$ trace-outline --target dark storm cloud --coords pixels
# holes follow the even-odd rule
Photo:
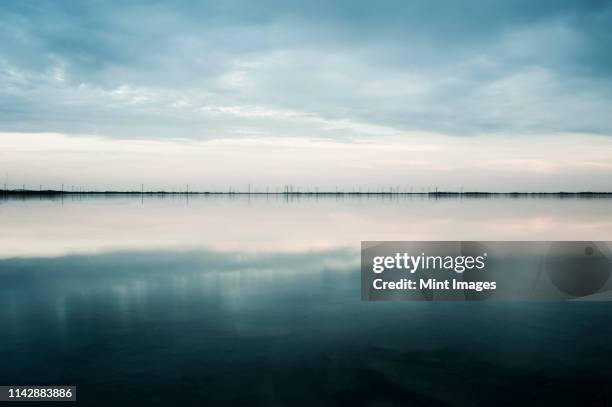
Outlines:
[[[455,2],[421,1],[373,2],[357,1],[182,2],[178,5],[161,2],[3,2],[0,6],[0,131],[54,131],[124,137],[219,137],[239,135],[338,137],[409,131],[430,131],[461,135],[484,133],[547,133],[574,132],[611,133],[612,67],[611,2],[515,1],[475,1]]]

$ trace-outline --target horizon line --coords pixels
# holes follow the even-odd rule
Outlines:
[[[607,195],[612,196],[612,191],[562,191],[552,192],[534,191],[524,192],[514,191],[502,192],[480,191],[441,191],[413,192],[388,190],[388,191],[313,191],[216,191],[195,191],[185,190],[181,191],[151,190],[146,191],[128,190],[123,191],[117,190],[60,190],[48,189],[44,190],[20,189],[0,189],[0,194],[17,196],[22,195],[121,195],[277,195],[281,196],[294,195],[330,195],[334,196],[347,195],[362,195],[366,196],[395,195],[420,195],[443,196],[468,196],[487,195],[510,196],[535,195],[564,196],[572,196],[576,195],[584,196]]]

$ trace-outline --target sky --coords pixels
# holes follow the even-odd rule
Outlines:
[[[142,182],[150,189],[176,189],[188,183],[198,190],[219,190],[252,188],[273,189],[289,184],[305,189],[401,188],[425,191],[429,188],[503,191],[612,190],[612,1],[419,1],[228,1],[210,2],[72,1],[0,2],[0,175],[9,186],[56,187],[61,184],[107,189],[138,188]]]

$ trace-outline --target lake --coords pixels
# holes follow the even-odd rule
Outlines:
[[[189,196],[74,196],[55,199],[2,199],[0,207],[0,385],[77,385],[77,399],[84,405],[327,405],[400,405],[427,406],[450,405],[606,405],[612,402],[612,303],[532,303],[360,302],[359,248],[361,240],[612,240],[612,199],[544,198],[434,198],[426,196]]]

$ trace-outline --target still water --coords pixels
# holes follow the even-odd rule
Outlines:
[[[79,402],[84,405],[351,405],[605,405],[612,402],[612,303],[368,303],[360,301],[359,250],[360,240],[612,240],[612,199],[501,198],[487,199],[430,199],[426,197],[314,198],[199,196],[187,198],[94,197],[0,201],[0,385],[77,385]]]

